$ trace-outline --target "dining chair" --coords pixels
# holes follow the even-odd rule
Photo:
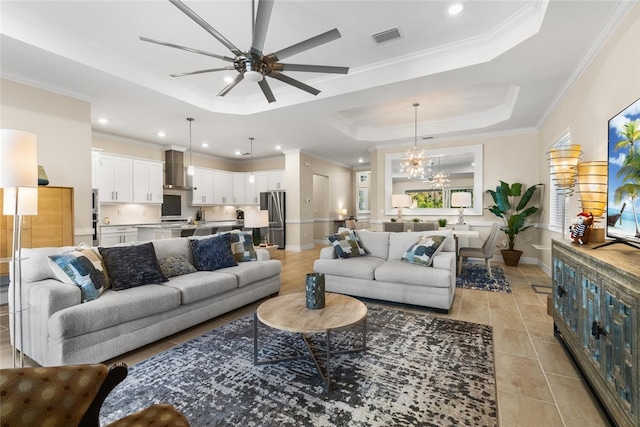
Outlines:
[[[355,220],[345,220],[345,227],[351,229],[351,230],[355,230],[357,228],[357,224]]]
[[[428,221],[426,222],[414,222],[411,224],[413,231],[425,231],[438,230],[439,226],[437,222],[433,221]]]
[[[488,277],[493,278],[490,265],[490,260],[493,256],[495,250],[498,233],[500,230],[500,223],[494,222],[492,225],[489,235],[481,247],[461,247],[458,251],[458,275],[461,275],[463,263],[465,258],[483,258],[485,261]]]
[[[406,231],[406,227],[404,222],[383,222],[383,230],[387,232],[402,232]]]

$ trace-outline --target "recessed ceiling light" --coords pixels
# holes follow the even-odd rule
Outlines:
[[[109,123],[108,119],[104,118],[100,118],[99,117],[98,122],[102,124],[107,124]]]
[[[461,13],[464,8],[465,7],[463,3],[454,3],[449,7],[448,12],[451,15],[456,15],[460,13]]]
[[[280,145],[276,145],[275,148],[277,150],[281,150],[281,146]]]
[[[236,150],[235,153],[235,155],[240,155],[243,153],[239,150]]]
[[[224,81],[227,83],[231,83],[234,79],[234,77],[229,76],[225,76],[227,77],[224,77]]]
[[[204,142],[203,144],[202,142],[202,147],[205,148],[207,148],[209,146],[208,143]]]
[[[363,163],[365,161],[361,158],[359,158],[358,161],[359,163]]]
[[[166,135],[163,131],[159,131],[157,134],[158,137],[165,137]]]

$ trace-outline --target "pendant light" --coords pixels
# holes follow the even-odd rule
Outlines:
[[[250,142],[250,171],[249,182],[254,184],[255,180],[253,172],[252,153],[253,152],[252,148],[253,146],[253,142],[254,138],[252,137],[249,138]]]
[[[409,179],[412,178],[420,177],[424,179],[424,166],[425,158],[423,149],[417,150],[417,108],[420,103],[414,103],[413,106],[415,109],[414,140],[414,145],[413,149],[408,150],[401,164],[401,172],[407,174]]]
[[[195,119],[188,116],[187,121],[189,121],[189,155],[190,153],[189,165],[187,168],[187,175],[192,176],[194,175],[194,168],[192,162],[192,123]]]

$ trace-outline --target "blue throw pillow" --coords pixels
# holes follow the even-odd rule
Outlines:
[[[232,254],[231,247],[230,234],[224,234],[203,239],[189,239],[194,259],[194,264],[197,270],[211,271],[227,267],[237,266],[238,265]]]
[[[229,233],[230,237],[231,249],[234,259],[239,262],[257,261],[257,256],[253,243],[253,239],[251,234],[247,232],[234,233]]]
[[[81,302],[85,302],[97,299],[108,286],[108,281],[103,264],[103,262],[99,254],[89,247],[79,247],[71,251],[58,255],[53,255],[49,256],[53,271],[57,278],[64,283],[75,284],[81,289]]]
[[[156,284],[168,281],[168,279],[163,275],[158,262],[153,244],[151,242],[143,244],[130,246],[98,247],[99,251],[104,261],[110,281],[114,290],[122,290],[144,285],[149,284]]]
[[[343,258],[343,259],[367,255],[366,252],[357,236],[350,230],[348,230],[340,233],[328,236],[328,239],[334,248],[338,258]]]
[[[442,250],[444,241],[446,240],[446,236],[436,235],[426,235],[421,237],[418,241],[409,248],[401,258],[402,261],[417,264],[423,266],[429,266],[433,263],[433,258]]]

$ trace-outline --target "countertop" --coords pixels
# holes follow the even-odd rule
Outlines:
[[[243,225],[244,221],[242,220],[221,220],[217,221],[212,221],[199,222],[191,224],[185,222],[170,222],[148,223],[120,224],[99,224],[100,227],[133,227],[140,228],[163,229],[194,229],[203,226],[212,226],[216,227],[223,226],[230,226]]]

